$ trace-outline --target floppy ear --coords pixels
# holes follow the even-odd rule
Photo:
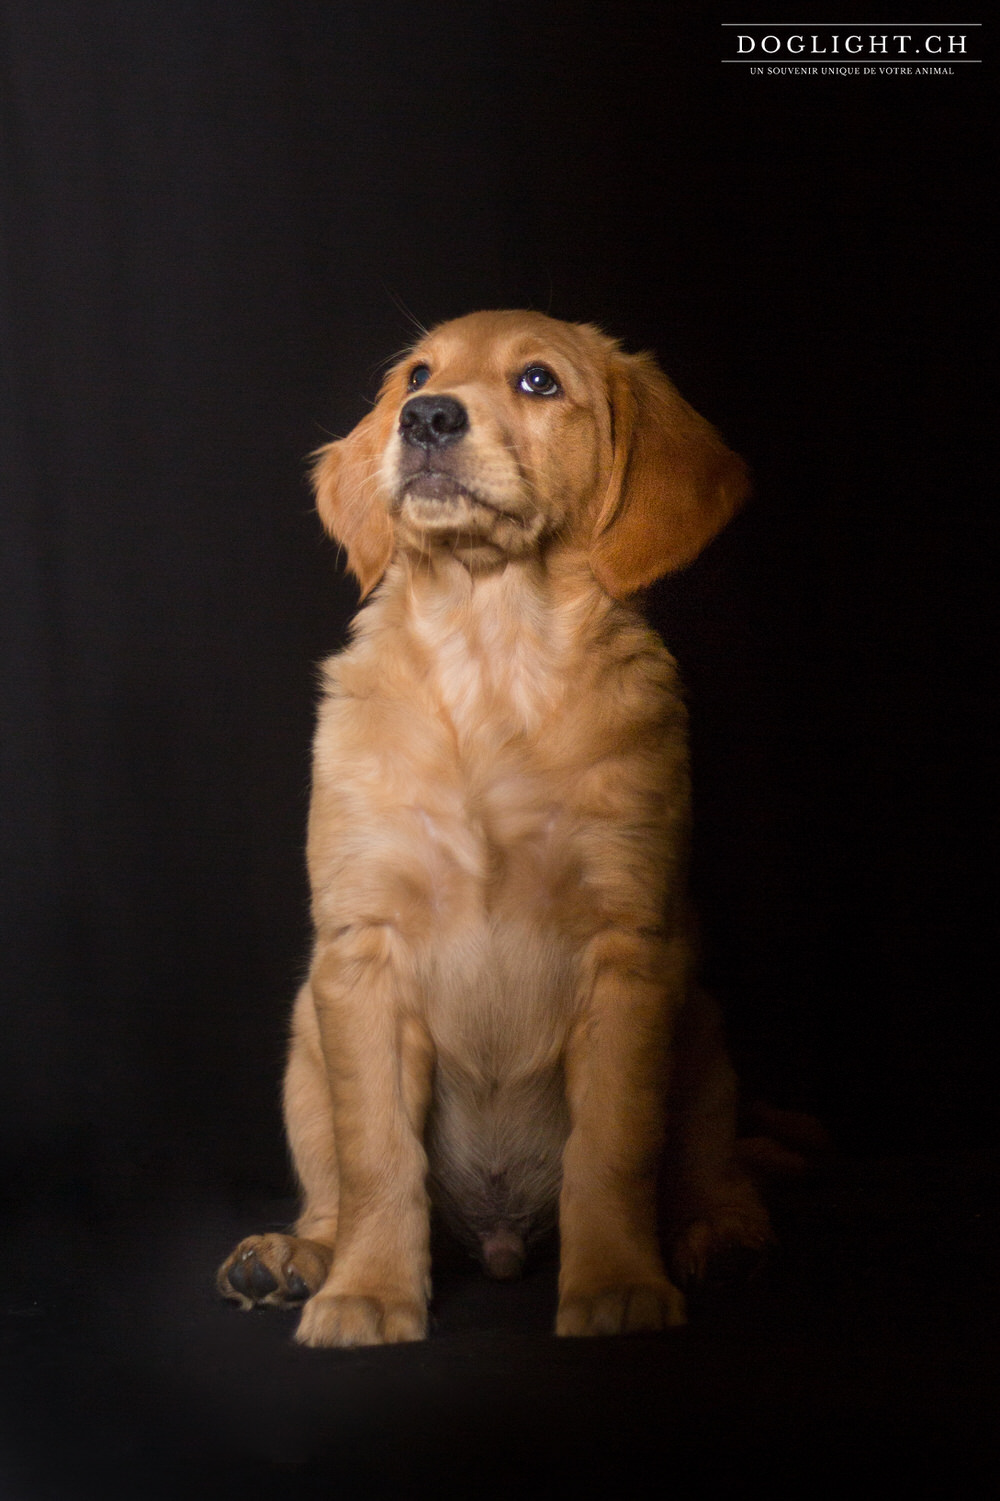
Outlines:
[[[612,596],[623,599],[663,575],[690,563],[740,507],[749,492],[749,477],[744,462],[727,448],[713,427],[685,402],[649,355],[615,354],[611,357],[608,380],[613,424],[613,465],[607,493],[593,532],[590,561],[597,579]]]
[[[344,439],[327,445],[316,453],[312,473],[317,509],[327,532],[346,548],[348,565],[359,582],[363,600],[380,580],[391,558],[393,543],[392,525],[378,492],[380,451],[378,409],[371,413]]]

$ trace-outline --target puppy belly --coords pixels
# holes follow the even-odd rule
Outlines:
[[[527,1243],[556,1224],[563,1149],[569,1129],[561,1068],[555,1067],[515,1080],[486,1079],[445,1063],[438,1071],[428,1124],[429,1189],[433,1200],[454,1231],[480,1254],[487,1270],[497,1277],[516,1276]]]

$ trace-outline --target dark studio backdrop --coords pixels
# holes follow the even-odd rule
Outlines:
[[[4,1148],[16,1202],[40,1194],[64,1219],[163,1195],[288,1191],[277,1099],[288,1005],[309,950],[303,847],[316,662],[342,643],[357,597],[310,508],[305,456],[364,415],[385,361],[426,324],[484,306],[524,306],[603,325],[633,348],[651,347],[684,393],[752,464],[757,497],[692,569],[654,589],[649,609],[681,663],[692,703],[697,820],[695,871],[710,981],[726,1005],[734,1046],[754,1094],[820,1115],[846,1154],[925,1153],[994,1143],[984,779],[987,470],[976,449],[984,427],[985,64],[943,79],[762,78],[719,64],[724,7],[658,5],[266,3],[262,0],[14,0],[2,7],[2,424]]]

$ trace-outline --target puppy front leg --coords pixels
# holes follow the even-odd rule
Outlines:
[[[566,1086],[572,1128],[564,1151],[560,1214],[561,1252],[557,1335],[593,1335],[658,1330],[685,1322],[683,1297],[664,1271],[656,1233],[656,1171],[661,1146],[671,1006],[670,967],[683,973],[683,961],[643,935],[617,930],[601,934],[592,944],[588,967],[590,992],[570,1040],[566,1060]]]
[[[429,1214],[426,1187],[426,1157],[421,1139],[430,1086],[433,1048],[409,1001],[405,943],[389,925],[351,927],[318,944],[311,979],[332,1103],[339,1183],[339,1211],[333,1264],[323,1285],[304,1307],[296,1339],[310,1346],[351,1346],[420,1340],[426,1333],[429,1286]]]

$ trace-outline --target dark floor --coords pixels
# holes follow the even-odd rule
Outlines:
[[[289,1219],[291,1204],[183,1202],[91,1224],[87,1211],[57,1198],[21,1219],[7,1248],[0,1493],[4,1501],[73,1501],[77,1498],[278,1497],[543,1496],[571,1480],[577,1494],[658,1498],[680,1479],[697,1494],[863,1495],[917,1473],[944,1495],[982,1494],[982,1461],[996,1456],[1000,1153],[986,1151],[830,1165],[776,1206],[782,1249],[755,1284],[702,1299],[687,1329],[659,1337],[557,1342],[550,1334],[556,1281],[553,1255],[543,1253],[519,1285],[491,1284],[451,1242],[438,1248],[432,1338],[424,1345],[349,1352],[309,1352],[291,1344],[292,1316],[271,1312],[243,1314],[215,1299],[213,1269],[237,1237]]]

